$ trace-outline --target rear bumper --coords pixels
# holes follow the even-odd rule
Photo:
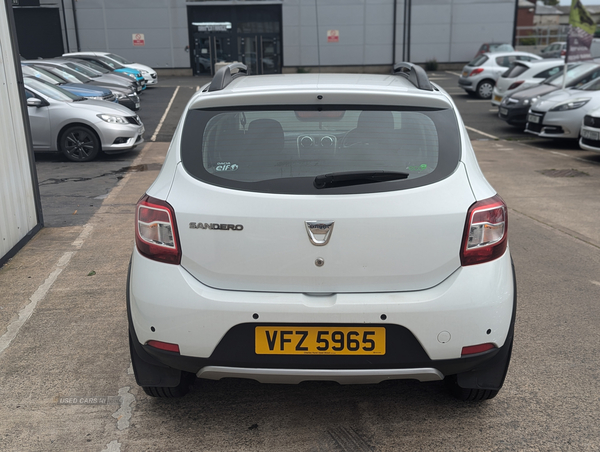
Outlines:
[[[218,290],[205,286],[179,266],[158,263],[144,258],[134,250],[128,295],[134,344],[139,355],[149,357],[148,361],[172,368],[194,373],[200,377],[216,379],[231,376],[256,379],[263,382],[292,383],[307,380],[331,380],[343,383],[374,383],[387,379],[409,378],[424,381],[441,379],[445,376],[465,372],[492,358],[504,344],[510,327],[514,300],[514,282],[509,253],[493,262],[459,269],[437,286],[423,291],[399,293],[340,294],[318,297],[289,293],[265,293]],[[383,326],[386,330],[386,353],[382,355],[272,355],[256,354],[254,348],[254,332],[256,327],[266,325],[298,327],[307,326]],[[497,347],[487,352],[461,357],[462,347],[491,342]],[[164,351],[146,345],[150,339],[179,345],[180,353]]]
[[[458,83],[459,87],[467,91],[475,91],[475,87],[476,85],[470,80],[462,77],[458,79]]]

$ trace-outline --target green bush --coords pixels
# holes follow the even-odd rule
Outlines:
[[[536,38],[530,37],[526,38],[520,38],[519,41],[519,45],[526,46],[532,45],[536,45]]]
[[[428,71],[437,71],[438,69],[438,64],[435,58],[430,60],[427,60],[425,64],[425,69]]]

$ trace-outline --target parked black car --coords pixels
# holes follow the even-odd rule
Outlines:
[[[499,108],[498,116],[509,124],[515,126],[525,126],[527,119],[527,114],[532,104],[540,97],[562,88],[564,72],[561,72],[552,76],[545,80],[539,85],[514,92],[513,94],[504,98]],[[578,87],[596,78],[600,77],[600,64],[592,63],[583,63],[579,64],[569,65],[566,77],[566,88]]]

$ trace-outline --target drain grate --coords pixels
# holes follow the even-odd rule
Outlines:
[[[562,177],[576,177],[589,176],[589,174],[573,169],[564,169],[562,170],[551,169],[547,170],[542,170],[538,172],[546,176],[555,178]]]

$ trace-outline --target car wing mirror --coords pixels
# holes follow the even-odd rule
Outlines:
[[[27,106],[30,107],[41,107],[47,105],[43,100],[38,98],[33,97],[27,99]]]

